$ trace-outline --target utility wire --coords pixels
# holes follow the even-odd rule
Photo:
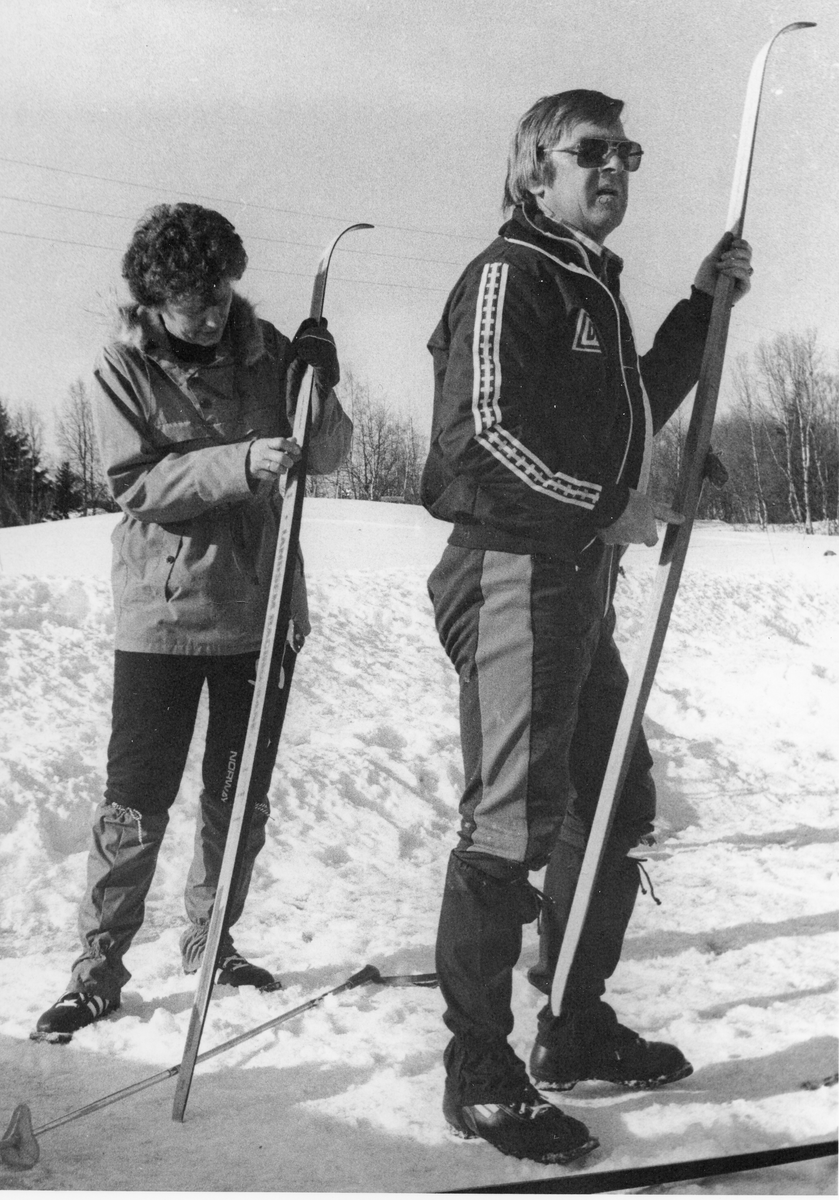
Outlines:
[[[135,219],[118,214],[20,197],[0,194],[0,200],[32,205],[133,223]],[[438,265],[461,266],[456,260],[445,260],[400,254],[342,248],[344,253],[403,261],[420,262]],[[143,185],[101,176],[91,175],[0,156],[0,160],[54,172],[153,190],[149,185]],[[57,242],[63,244],[121,252],[117,248],[59,238],[47,238],[0,229],[0,234]],[[640,276],[628,273],[627,280],[632,285],[638,284],[659,295],[675,299],[681,298],[681,293],[660,286]],[[266,237],[246,232],[245,236],[248,240],[271,244],[295,246],[310,249],[320,249],[319,244],[287,239]],[[344,277],[342,281],[377,286],[383,286],[441,294],[446,293],[451,289],[361,280],[349,280]],[[271,211],[289,212],[321,219],[341,220],[344,218],[326,218],[300,210],[276,208],[260,205],[253,205],[249,207],[267,208]],[[775,337],[779,331],[744,318],[741,323]],[[303,273],[251,266],[251,270],[290,276],[305,277]],[[383,225],[379,227],[436,234],[440,231],[421,230],[415,227]],[[652,306],[636,300],[632,305],[654,311]],[[246,203],[204,196],[202,198],[229,203]],[[447,235],[453,237],[463,236],[473,241],[472,235]]]
[[[123,253],[123,248],[41,235],[36,235],[0,229],[0,236],[18,237],[50,243],[97,249],[119,254]],[[438,288],[392,282],[355,279],[339,276],[333,276],[334,280],[364,286],[385,287],[424,292],[432,294],[449,294],[450,288]],[[260,267],[249,264],[248,270],[257,273],[266,273],[289,277],[310,278],[310,274],[303,272],[297,272],[276,268]],[[754,347],[756,342],[731,331],[728,337],[750,347]],[[632,308],[642,308],[650,312],[657,311],[651,304],[638,300],[633,302]],[[777,337],[778,331],[744,321],[743,323]],[[654,290],[659,290],[652,285],[648,285]]]
[[[67,169],[0,155],[0,161],[50,172],[137,188],[148,191],[165,191],[174,194],[183,194],[182,189],[175,189],[162,185],[151,185]],[[347,218],[309,212],[304,210],[262,204],[186,191],[186,194],[219,203],[232,204],[272,212],[278,212],[308,217],[313,219],[343,222]],[[376,222],[378,228],[446,237],[454,239],[484,242],[487,235],[456,234],[445,231]],[[341,252],[407,261],[414,261],[445,265],[460,266],[460,262],[455,261],[370,251],[346,249]],[[113,214],[37,201],[25,201],[20,198],[4,196],[0,198],[21,202],[37,204],[55,208],[129,221],[134,219]],[[283,239],[269,238],[247,233],[248,240],[318,249],[319,244]],[[682,294],[661,287],[638,276],[628,276],[631,281],[639,283],[660,295],[680,298]],[[428,288],[408,285],[380,284],[386,286],[400,287],[439,293],[450,289]],[[761,329],[775,337],[778,331],[744,319],[743,323],[755,329]],[[276,274],[296,274],[275,269]],[[67,243],[65,244],[90,245],[86,243]],[[253,267],[253,270],[267,270]],[[59,241],[63,239],[49,239]],[[370,281],[356,281],[361,283]]]
[[[0,199],[32,204],[60,210],[98,216],[125,221],[133,219],[111,213],[0,194]],[[0,235],[25,238],[123,253],[119,248],[97,244],[16,232],[0,229]],[[399,261],[411,261],[456,266],[462,265],[454,260],[441,260],[405,255],[351,250],[341,248],[341,252],[379,257]],[[440,294],[447,294],[450,289],[367,280],[350,280],[345,277],[335,276],[340,280],[373,286],[382,286]],[[639,285],[658,295],[676,300],[681,299],[681,292],[663,288],[640,276],[628,275],[627,280],[632,286]],[[296,246],[309,249],[319,249],[319,244],[245,234],[249,241]],[[249,264],[250,271],[300,277],[307,277],[304,273],[273,268],[259,267]],[[744,318],[740,323],[752,329],[761,331],[775,337],[779,331]],[[640,308],[650,312],[658,311],[654,306],[640,299],[632,301],[632,308]],[[753,344],[734,332],[731,337],[745,344]]]
[[[36,235],[13,231],[4,230],[0,229],[0,235],[14,237],[18,237],[30,240],[37,240],[51,243],[85,247],[121,253],[123,252],[114,247],[91,243],[60,238],[54,238],[41,235]]]
[[[135,218],[97,210],[65,205],[24,197],[0,194],[0,200],[49,208],[56,210],[97,216],[134,224]],[[421,262],[454,266],[463,265],[456,260],[443,260],[402,254],[349,249],[341,246],[341,252],[363,256],[369,256],[404,261]],[[242,236],[247,240],[281,245],[296,246],[313,249],[321,249],[320,244],[288,239],[267,237],[244,232]]]
[[[417,285],[411,285],[392,282],[354,279],[330,274],[330,279],[355,285],[396,288],[404,290],[410,290],[448,295],[450,288],[436,288]],[[248,270],[254,272],[311,279],[311,273],[287,271],[275,268],[257,267],[249,265]]]
[[[52,244],[61,244],[102,250],[119,254],[123,253],[122,248],[60,238],[55,238],[42,235],[36,235],[0,229],[0,235],[43,241]],[[331,275],[330,279],[362,286],[386,287],[435,293],[448,294],[449,288],[434,288],[383,281],[365,280]],[[311,273],[289,271],[276,268],[258,267],[249,264],[248,270],[253,272],[311,279]]]
[[[161,190],[179,194],[179,190],[163,186],[157,187],[119,179],[74,171],[4,156],[0,156],[0,161],[47,171],[153,191]],[[326,220],[342,221],[347,218],[327,216],[295,209],[278,207],[240,201],[193,192],[189,194],[217,202],[234,204],[275,212],[280,212]],[[347,249],[342,248],[342,252],[358,255],[441,265],[461,266],[457,261],[372,251]],[[12,196],[0,195],[1,199],[126,221],[135,219],[115,214]],[[477,235],[455,234],[409,226],[391,225],[376,222],[379,228],[479,241],[485,240]],[[319,244],[287,239],[273,238],[247,233],[248,240],[274,244],[319,249]],[[681,298],[681,293],[661,287],[637,275],[627,275],[628,282],[639,284],[660,295],[677,299]],[[450,290],[438,288],[422,288],[416,285],[381,284],[380,286],[392,286],[439,293]],[[779,332],[745,318],[742,323],[774,336]],[[275,269],[274,274],[296,274]],[[638,302],[639,306],[652,311],[651,307]],[[66,243],[66,244],[89,245],[85,243]],[[254,267],[253,270],[268,270]]]
[[[280,212],[320,220],[344,222],[347,218],[325,214],[321,214],[285,207],[269,205],[227,197],[218,197],[180,188],[176,189],[162,185],[149,185],[121,179],[76,171],[9,157],[0,156],[1,162],[102,182],[107,182],[153,192],[166,192],[179,195],[187,194],[205,200],[273,212]],[[485,235],[458,234],[440,230],[376,222],[377,228],[419,233],[461,240],[484,241]]]

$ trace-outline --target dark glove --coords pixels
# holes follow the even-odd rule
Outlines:
[[[340,373],[337,352],[334,339],[327,327],[327,321],[323,317],[319,323],[314,318],[310,317],[304,320],[295,335],[291,347],[295,357],[301,360],[314,369],[319,391],[327,392],[339,383]]]
[[[724,487],[729,479],[729,473],[719,457],[713,449],[709,449],[705,461],[703,471],[703,477],[709,480],[715,487],[720,488]]]

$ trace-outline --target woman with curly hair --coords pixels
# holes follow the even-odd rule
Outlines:
[[[64,995],[38,1021],[33,1039],[68,1042],[73,1033],[117,1008],[130,975],[122,960],[140,927],[170,809],[179,790],[203,688],[207,686],[209,709],[194,852],[184,892],[188,923],[180,940],[184,971],[198,970],[206,942],[247,725],[281,512],[276,481],[301,455],[291,432],[296,395],[306,366],[315,368],[309,471],[331,473],[347,454],[352,427],[332,390],[340,377],[335,343],[324,322],[305,321],[292,341],[282,334],[233,289],[248,265],[244,246],[232,224],[221,214],[191,203],[156,206],[139,222],[123,260],[123,274],[134,302],[120,308],[117,336],[101,353],[95,369],[97,435],[110,489],[124,516],[114,531],[112,579],[116,621],[113,708],[104,798],[95,815],[85,892],[78,915],[82,946]],[[230,910],[230,926],[241,917],[256,856],[264,844],[270,779],[277,753],[277,737],[258,752],[252,775],[263,795],[253,816]],[[236,951],[228,927],[221,946],[219,982],[260,987],[275,981],[267,969],[250,963]],[[295,649],[309,632],[303,572],[298,562],[293,609]]]

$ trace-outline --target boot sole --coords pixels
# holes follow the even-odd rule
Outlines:
[[[551,1152],[539,1157],[522,1152],[518,1152],[513,1149],[503,1149],[487,1139],[472,1131],[453,1124],[447,1119],[449,1132],[459,1139],[464,1141],[468,1140],[483,1141],[488,1145],[506,1155],[521,1160],[530,1161],[548,1165],[564,1165],[584,1157],[599,1148],[600,1144],[597,1138],[592,1137],[579,1146],[564,1152]]]
[[[632,1090],[654,1090],[660,1087],[676,1082],[689,1076],[693,1073],[693,1066],[687,1062],[684,1066],[668,1075],[649,1080],[632,1080],[610,1079],[594,1077],[584,1080],[561,1081],[545,1080],[532,1076],[535,1085],[540,1091],[555,1092],[566,1092],[571,1090],[580,1082],[601,1082],[610,1083]]]
[[[264,991],[268,992],[282,989],[283,986],[281,981],[270,976],[262,979],[261,983],[258,979],[248,980],[249,979],[237,980],[234,978],[224,978],[221,972],[216,980],[216,986],[223,987],[230,987],[238,989],[245,987],[253,987],[261,992]]]

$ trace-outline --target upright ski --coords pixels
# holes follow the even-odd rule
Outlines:
[[[715,291],[712,313],[684,454],[683,465],[672,507],[685,517],[682,525],[669,524],[663,541],[651,605],[624,700],[555,973],[551,995],[551,1010],[558,1016],[613,821],[616,803],[623,785],[654,678],[677,591],[703,483],[703,474],[710,443],[728,333],[734,283],[729,277],[719,276]],[[742,237],[766,61],[776,39],[786,33],[814,26],[812,22],[795,22],[780,29],[756,56],[748,81],[726,228],[735,237]]]
[[[291,618],[291,603],[307,468],[308,448],[314,375],[311,369],[305,374],[297,402],[293,433],[302,451],[300,459],[287,473],[270,590],[250,714],[211,921],[178,1078],[172,1113],[173,1120],[183,1121],[214,980],[221,941],[225,928],[253,809],[258,799],[250,787],[256,752],[269,739],[278,737],[285,714],[296,655]],[[374,227],[364,223],[351,225],[338,234],[323,252],[315,278],[309,315],[319,321],[323,314],[324,296],[332,254],[339,240],[350,231]],[[266,712],[266,700],[270,695],[277,702],[269,705],[270,715]]]

